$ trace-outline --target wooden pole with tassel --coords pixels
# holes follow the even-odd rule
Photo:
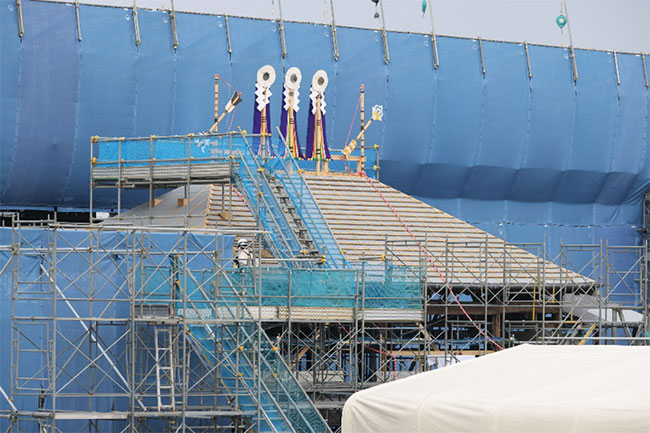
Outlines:
[[[223,119],[225,115],[233,111],[236,106],[242,101],[241,92],[235,91],[230,99],[226,105],[224,111],[215,121],[211,128],[209,130],[210,134],[216,132],[218,125]],[[216,114],[216,109],[215,112]]]

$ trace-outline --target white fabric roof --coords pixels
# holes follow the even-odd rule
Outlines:
[[[345,404],[342,423],[343,433],[403,433],[416,432],[439,433],[558,433],[562,432],[583,433],[605,433],[650,432],[650,347],[630,346],[541,346],[524,345],[354,393]]]

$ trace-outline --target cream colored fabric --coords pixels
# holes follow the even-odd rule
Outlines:
[[[650,432],[650,347],[614,346],[541,346],[524,345],[361,391],[351,396],[345,404],[342,423],[343,433],[407,433],[412,432],[445,433],[646,433]]]

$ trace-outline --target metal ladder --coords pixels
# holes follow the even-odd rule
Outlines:
[[[284,214],[289,225],[301,247],[300,256],[314,258],[321,257],[321,254],[306,225],[303,219],[296,208],[283,183],[278,178],[271,174],[266,175],[267,182]]]
[[[300,244],[293,233],[292,229],[277,201],[270,186],[267,181],[265,176],[260,176],[258,185],[256,176],[243,159],[239,172],[235,179],[235,184],[243,195],[248,207],[258,223],[262,224],[266,230],[270,231],[267,247],[275,257],[281,257],[294,258],[300,250]],[[249,156],[259,174],[263,171],[254,156]]]
[[[167,328],[161,328],[155,327],[155,358],[157,401],[157,405],[158,411],[165,410],[175,410],[174,373],[175,368],[174,363],[172,337],[171,329]],[[169,399],[169,404],[164,404],[163,399]],[[163,381],[167,381],[166,385]]]

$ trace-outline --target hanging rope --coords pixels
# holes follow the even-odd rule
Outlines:
[[[229,87],[234,91],[237,91],[231,84],[220,75],[219,76],[219,80],[222,81]]]
[[[246,203],[246,201],[243,196],[234,185],[231,185],[232,189],[241,200],[242,202]]]
[[[346,146],[349,144],[349,140],[354,124],[357,115],[360,107],[361,98],[361,94],[360,93],[355,110],[349,129],[345,142],[344,142]],[[344,162],[344,168],[347,173],[351,173],[352,171],[350,168],[350,161],[346,160]]]
[[[420,248],[425,254],[429,262],[440,277],[443,283],[447,288],[464,315],[468,319],[481,335],[482,335],[496,347],[500,350],[505,349],[488,335],[472,318],[460,302],[447,280],[445,276],[440,270],[431,256],[429,252],[416,237],[408,226],[404,221],[399,213],[390,203],[384,195],[374,183],[374,181],[368,177],[365,172],[361,172],[360,175],[368,180],[373,189],[374,189],[392,211],[396,217],[409,234],[414,241],[418,244]]]
[[[363,346],[364,348],[369,350],[383,355],[393,359],[393,380],[397,380],[397,364],[396,355],[376,349],[373,348],[365,344]],[[344,330],[346,334],[350,334],[349,333],[345,326],[340,322],[338,322],[338,325]]]
[[[229,124],[228,130],[231,131],[232,125],[235,115],[237,107],[236,105],[232,113]]]
[[[375,349],[366,345],[364,345],[365,348],[371,351],[388,356],[388,357],[393,359],[393,380],[397,380],[397,376],[396,365],[397,364],[396,357],[394,354],[387,353],[377,349]]]
[[[224,82],[233,92],[237,93],[240,95],[242,94],[224,78],[220,75],[219,74],[218,79],[218,80]],[[233,121],[235,116],[236,108],[237,110],[237,106],[236,104],[232,112],[228,128],[229,132],[231,130]]]
[[[349,144],[349,139],[351,135],[351,132],[353,128],[360,105],[361,98],[361,94],[359,96],[355,110],[349,129],[345,142],[345,145]]]

